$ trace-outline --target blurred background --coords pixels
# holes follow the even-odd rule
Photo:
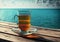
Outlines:
[[[15,17],[15,20],[14,17],[15,15],[19,15],[19,10],[30,10],[31,12],[30,11],[31,17],[31,24],[35,26],[45,27],[50,28],[60,28],[60,9],[37,9],[39,8],[35,9],[25,9],[27,8],[23,9],[24,8],[20,9],[0,9],[0,21],[4,21],[11,22],[18,23],[18,17]]]
[[[18,23],[18,18],[16,17],[14,21],[14,17],[15,15],[19,15],[18,9],[19,10],[30,10],[31,12],[30,11],[31,15],[31,24],[35,26],[45,27],[50,28],[60,28],[60,0],[9,0],[11,1],[7,0],[0,0],[0,21],[4,21],[11,22]]]

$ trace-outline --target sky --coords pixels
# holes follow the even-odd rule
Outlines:
[[[4,7],[11,8],[11,7],[14,8],[25,8],[32,7],[36,7],[35,0],[0,0],[0,8],[6,8]]]
[[[50,4],[49,5],[48,0],[46,0],[47,2],[48,3],[43,3],[41,2],[42,0],[39,1],[39,3],[37,3],[37,0],[0,0],[0,8],[55,8],[53,7],[57,8],[54,6],[56,4],[53,2],[54,3],[52,7],[52,4]],[[60,3],[59,2],[59,4],[60,4]]]

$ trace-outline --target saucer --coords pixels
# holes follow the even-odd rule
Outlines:
[[[35,33],[37,33],[37,28],[32,28],[32,27],[27,31],[21,31],[21,29],[17,28],[12,28],[12,31],[19,34],[23,35],[27,35]]]

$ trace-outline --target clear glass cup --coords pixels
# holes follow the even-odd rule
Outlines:
[[[37,29],[35,28],[31,28],[31,23],[30,22],[31,16],[30,11],[22,10],[23,11],[19,11],[19,15],[15,15],[18,17],[18,28],[13,28],[12,30],[17,33],[20,33],[22,35],[28,35],[34,33],[38,32],[37,31]]]
[[[28,11],[19,11],[19,14],[18,19],[19,23],[18,26],[20,30],[21,28],[21,33],[24,34],[28,33],[27,32],[30,28],[30,12]]]

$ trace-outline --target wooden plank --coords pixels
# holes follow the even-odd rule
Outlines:
[[[59,31],[49,30],[49,29],[40,29],[37,31],[37,34],[40,38],[37,39],[27,39],[27,38],[23,38],[23,37],[21,37],[18,35],[19,34],[12,31],[11,29],[14,28],[14,26],[15,24],[12,25],[11,23],[6,23],[10,25],[5,25],[5,23],[4,22],[1,22],[2,25],[1,25],[1,27],[0,27],[0,37],[1,39],[8,40],[8,41],[12,41],[12,42],[53,42],[54,41],[54,42],[60,42],[60,32]],[[33,28],[36,28],[36,27],[32,26]],[[13,26],[12,28],[11,26]],[[11,28],[10,27],[11,27]]]

